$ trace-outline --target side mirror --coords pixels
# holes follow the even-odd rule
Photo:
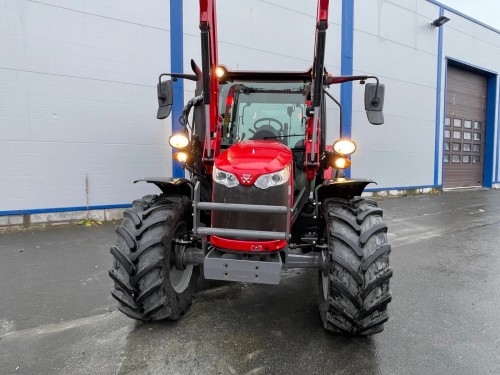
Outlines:
[[[165,119],[170,115],[173,102],[173,84],[172,80],[163,81],[158,83],[157,87],[158,103],[159,107],[157,113],[157,119]]]
[[[366,83],[365,88],[365,108],[368,120],[371,124],[376,125],[380,125],[384,123],[383,106],[384,102],[385,88],[384,84]]]

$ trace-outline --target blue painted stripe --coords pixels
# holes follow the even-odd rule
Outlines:
[[[462,60],[454,58],[455,57],[446,56],[446,59],[450,60],[453,64],[453,65],[458,67],[458,68],[476,73],[480,74],[484,76],[486,72],[486,75],[496,75],[499,73],[496,71],[491,70],[480,66],[472,64]]]
[[[117,204],[115,205],[104,205],[86,206],[68,207],[52,208],[30,209],[20,210],[0,211],[0,216],[15,215],[33,214],[46,213],[56,213],[60,212],[81,211],[94,210],[111,209],[115,209],[128,208],[132,206],[131,204]]]
[[[434,184],[439,186],[439,168],[440,164],[441,138],[442,131],[441,126],[442,122],[441,121],[441,98],[442,76],[443,48],[443,27],[439,27],[438,34],[438,50],[437,73],[436,96],[436,115],[435,138],[435,151],[434,174]],[[444,10],[441,6],[440,11],[440,16],[444,15]]]
[[[498,108],[498,118],[496,124],[497,140],[496,144],[497,152],[496,164],[495,177],[494,177],[497,181],[492,183],[498,183],[499,180],[500,181],[499,169],[500,159],[500,102],[497,103],[499,103]],[[499,88],[500,90],[500,85]],[[497,93],[499,92],[498,90]],[[500,98],[500,93],[499,96]]]
[[[441,186],[437,185],[422,185],[420,186],[406,186],[390,187],[372,188],[368,188],[363,191],[368,192],[377,192],[381,191],[398,190],[422,189],[431,188],[441,188]]]
[[[170,0],[170,21],[171,71],[177,73],[183,73],[183,0]],[[174,99],[172,110],[172,133],[183,129],[182,125],[180,124],[179,119],[182,114],[184,103],[184,83],[182,79],[178,79],[173,85]],[[184,177],[184,171],[181,164],[177,162],[172,158],[173,177]],[[175,151],[177,150],[172,150],[172,155]]]
[[[448,66],[449,66],[447,58],[445,58],[445,69],[444,67],[445,72],[444,73],[445,77],[444,96],[444,101],[443,114],[441,117],[443,120],[446,116],[446,100],[448,81]],[[444,157],[441,157],[440,164],[441,177],[438,184],[442,187],[444,186],[444,169],[445,165],[444,161]],[[442,126],[441,129],[441,133],[440,133],[444,140],[444,130]],[[444,155],[444,150],[443,143],[440,143],[440,147]],[[440,123],[443,124],[443,122]]]
[[[497,159],[496,155],[494,155],[495,143],[495,129],[496,119],[495,119],[497,110],[496,106],[497,100],[497,75],[492,75],[488,77],[487,90],[486,119],[485,146],[484,155],[484,174],[483,183],[484,187],[491,188],[494,180],[498,177],[494,173],[493,165],[495,159]]]
[[[353,75],[353,59],[354,37],[354,0],[342,0],[342,16],[341,39],[341,75]],[[340,93],[341,103],[343,110],[343,125],[340,131],[341,138],[351,138],[352,130],[352,82],[349,82],[341,84]],[[346,178],[351,176],[351,168],[347,168],[345,171]]]
[[[432,0],[427,0],[427,1],[447,10],[460,16],[468,20],[484,27],[494,32],[499,33],[500,33],[500,30],[497,29],[472,17],[459,11],[444,4],[438,1]]]
[[[444,98],[444,103],[443,114],[442,118],[444,119],[446,116],[447,107],[446,106],[448,79],[448,69],[449,65],[447,56],[446,58],[445,56],[445,77]],[[440,185],[444,187],[444,167],[445,169],[444,157],[442,157],[441,160],[441,176]],[[443,137],[443,143],[444,141],[444,129],[441,130],[441,134]],[[444,155],[444,145],[442,142],[441,147]]]

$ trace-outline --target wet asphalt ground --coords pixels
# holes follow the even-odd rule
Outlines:
[[[0,374],[335,374],[500,374],[500,190],[450,191],[438,196],[425,196],[390,199],[378,203],[384,209],[393,248],[390,261],[395,274],[390,283],[394,300],[389,306],[390,319],[383,333],[367,338],[353,338],[333,335],[322,328],[316,305],[316,271],[298,271],[287,274],[279,286],[256,285],[232,283],[215,285],[200,292],[188,313],[179,322],[139,323],[127,318],[117,311],[110,293],[111,284],[106,272],[111,263],[109,248],[115,241],[114,225],[108,224],[93,228],[67,227],[0,234]]]

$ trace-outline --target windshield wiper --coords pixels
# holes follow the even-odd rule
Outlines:
[[[294,89],[296,88],[282,89],[273,89],[259,88],[251,87],[243,85],[238,85],[238,91],[244,94],[259,93],[263,93],[290,94],[303,94],[303,90],[302,88]]]
[[[269,139],[284,138],[298,136],[304,136],[305,138],[305,134],[291,134],[287,135],[279,136],[263,137],[263,139]]]

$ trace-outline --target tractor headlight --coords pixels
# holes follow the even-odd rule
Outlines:
[[[235,175],[231,173],[221,170],[220,170],[214,166],[213,169],[213,177],[214,181],[220,184],[224,185],[229,188],[235,187],[235,186],[239,185],[239,183]]]
[[[337,154],[344,155],[349,155],[355,152],[356,150],[356,143],[350,140],[345,139],[342,139],[335,141],[333,145],[333,149]]]
[[[188,153],[184,151],[179,151],[173,154],[173,158],[180,163],[185,163],[188,161],[189,157]]]
[[[334,168],[339,169],[344,169],[348,168],[351,164],[351,162],[348,158],[344,157],[337,157],[334,159],[333,166]]]
[[[289,181],[290,175],[290,171],[289,166],[280,171],[260,176],[254,183],[255,186],[261,189],[265,189],[276,186],[281,185]]]
[[[180,148],[180,149],[184,148],[188,146],[189,142],[188,136],[184,133],[182,132],[178,132],[180,133],[175,133],[170,136],[169,140],[169,144],[174,148]]]

